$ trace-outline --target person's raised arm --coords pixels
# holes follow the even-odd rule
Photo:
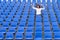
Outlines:
[[[33,9],[37,9],[36,6],[35,8],[33,4],[31,4],[31,6]]]
[[[46,8],[41,8],[41,10],[44,10]]]
[[[41,9],[42,10],[46,9],[45,8],[44,5]]]

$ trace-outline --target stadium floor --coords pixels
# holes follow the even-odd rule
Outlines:
[[[36,15],[34,8],[33,10],[32,7],[29,5],[32,3],[28,2],[29,3],[24,2],[20,3],[22,2],[0,2],[0,40],[60,40],[60,6],[58,1],[58,3],[54,3],[53,1],[52,5],[49,1],[47,4],[47,6],[44,2],[43,5],[45,6],[45,10],[43,10],[41,15]]]

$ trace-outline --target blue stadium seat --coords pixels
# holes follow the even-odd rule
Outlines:
[[[42,32],[42,28],[40,27],[36,27],[36,33]]]
[[[8,31],[8,32],[15,33],[16,31],[16,29],[12,27],[10,27]]]
[[[41,32],[39,33],[35,33],[35,38],[42,38],[42,33]]]
[[[46,39],[51,39],[52,37],[52,33],[50,32],[45,32],[44,37]]]
[[[42,38],[36,38],[33,40],[42,40]]]
[[[50,0],[47,0],[47,2],[46,4],[46,0],[42,0],[42,3],[41,2],[41,0],[37,0],[37,2],[39,3],[37,4],[41,4],[46,8],[44,9],[46,10],[40,11],[43,13],[40,15],[36,15],[35,11],[37,10],[34,10],[31,6],[31,2],[30,4],[31,0],[28,0],[27,4],[26,1],[27,0],[23,0],[23,2],[20,1],[22,0],[18,0],[18,2],[15,1],[17,0],[13,0],[13,2],[10,1],[12,0],[8,0],[8,2],[5,1],[7,0],[3,0],[3,2],[0,0],[0,40],[6,40],[4,39],[9,40],[44,40],[42,39],[47,40],[52,40],[52,38],[55,40],[60,40],[60,27],[59,29],[60,23],[60,0],[58,0],[56,1],[58,2],[54,2],[57,0],[52,0],[53,1],[51,4]],[[36,1],[36,0],[32,0],[34,1],[32,2],[34,5],[35,7]]]
[[[60,39],[60,32],[56,32],[58,33],[54,33],[54,38],[56,39]]]
[[[25,39],[28,40],[32,40],[32,33],[26,33]]]
[[[4,36],[3,33],[0,33],[0,40],[3,40]]]
[[[28,26],[33,26],[34,24],[35,23],[29,22],[28,21]]]
[[[3,18],[0,18],[0,22],[3,22]]]
[[[49,26],[51,24],[48,22],[44,22],[44,26]]]
[[[17,26],[17,22],[11,22],[11,26]]]
[[[44,28],[44,32],[50,32],[51,31],[49,26]]]
[[[25,22],[20,22],[19,26],[22,27],[26,26],[25,25]]]
[[[3,22],[3,26],[6,27],[10,26],[9,25],[9,22]]]
[[[0,33],[6,33],[6,28],[2,27],[0,29]]]
[[[19,32],[23,33],[24,31],[24,27],[18,27],[18,32]]]
[[[13,20],[14,22],[18,22],[19,20],[20,19],[16,19],[19,17],[15,18]]]
[[[29,32],[33,33],[33,27],[29,27],[26,29],[26,32],[30,33]]]
[[[22,40],[23,38],[23,33],[17,32],[16,34],[16,38],[14,39]]]
[[[6,40],[11,40],[15,37],[13,37],[13,33],[9,32],[7,32],[6,35]]]

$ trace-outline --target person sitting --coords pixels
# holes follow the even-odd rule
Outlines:
[[[42,5],[36,4],[35,8],[33,4],[31,4],[32,8],[36,10],[36,15],[37,15],[41,14],[41,11],[45,9]]]

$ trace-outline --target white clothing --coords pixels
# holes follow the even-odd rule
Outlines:
[[[40,12],[46,8],[37,8],[33,7],[34,10],[35,8],[37,16],[38,15],[42,13]]]

